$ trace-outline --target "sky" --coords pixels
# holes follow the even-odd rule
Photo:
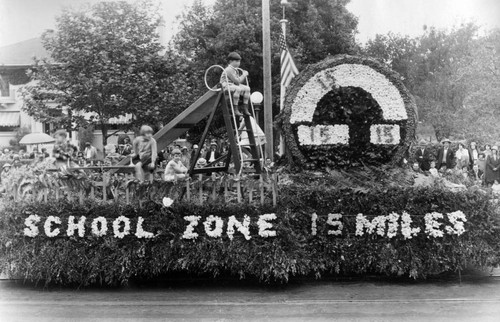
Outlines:
[[[474,21],[486,30],[493,28],[500,28],[500,0],[351,0],[347,7],[359,20],[357,40],[363,43],[377,34],[384,34],[390,31],[405,35],[416,36],[422,33],[424,25],[442,28],[450,28],[464,22]],[[55,25],[55,18],[61,11],[63,7],[78,7],[90,2],[96,2],[100,0],[0,0],[0,47],[28,39],[38,37],[45,29],[53,29]],[[193,0],[155,0],[161,2],[163,15],[170,34],[174,33],[173,24],[177,16],[182,13],[185,6],[190,4]],[[216,0],[204,0],[208,3],[212,3]]]

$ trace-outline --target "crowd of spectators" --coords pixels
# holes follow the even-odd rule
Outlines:
[[[491,186],[500,182],[500,158],[498,146],[487,144],[481,148],[475,142],[471,142],[468,146],[463,142],[459,142],[456,148],[452,149],[450,140],[446,139],[441,141],[441,145],[436,152],[430,143],[425,142],[421,142],[415,152],[414,159],[413,170],[436,177],[450,174],[461,175],[464,179],[480,183],[486,186]]]
[[[119,145],[109,144],[104,147],[104,153],[99,152],[90,142],[85,142],[82,149],[70,142],[68,134],[65,130],[59,130],[54,133],[55,143],[50,155],[44,147],[39,151],[36,146],[30,154],[21,149],[16,153],[8,149],[0,151],[0,161],[7,161],[2,164],[1,176],[6,177],[12,167],[18,167],[23,164],[32,166],[43,162],[44,166],[58,169],[65,168],[72,168],[115,165],[125,158],[130,159],[130,164],[138,168],[138,163],[141,162],[140,167],[145,168],[142,164],[147,161],[147,168],[140,170],[144,174],[137,179],[142,180],[151,174],[167,181],[174,181],[186,179],[188,170],[192,168],[200,168],[208,166],[223,166],[227,160],[220,157],[226,155],[229,149],[229,142],[222,140],[209,140],[202,146],[186,144],[182,145],[176,143],[160,151],[156,151],[156,143],[153,139],[149,139],[155,147],[156,158],[150,154],[150,161],[140,159],[134,146],[140,137],[146,137],[142,134],[133,141],[126,136]],[[242,147],[244,159],[251,158],[250,151],[246,147]],[[247,167],[252,167],[252,163],[243,163]],[[235,166],[230,163],[230,170]],[[138,175],[136,170],[136,179]]]

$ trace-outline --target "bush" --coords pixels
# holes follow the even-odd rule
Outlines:
[[[213,204],[204,206],[176,203],[170,209],[150,201],[140,208],[133,206],[89,201],[84,205],[62,201],[55,203],[5,204],[1,212],[0,223],[0,262],[2,270],[10,276],[20,277],[30,281],[63,284],[125,284],[132,278],[149,279],[175,272],[220,276],[256,277],[263,282],[287,282],[292,276],[310,276],[368,274],[421,278],[446,271],[458,271],[470,265],[481,267],[496,265],[500,262],[500,232],[495,222],[497,214],[489,198],[478,192],[453,193],[435,189],[398,188],[381,191],[372,190],[367,193],[316,186],[309,182],[302,184],[292,184],[282,187],[278,207],[262,206]],[[400,233],[392,238],[375,234],[356,235],[356,215],[361,213],[369,217],[407,212],[412,216],[413,226],[422,228],[422,233],[406,240]],[[131,218],[131,231],[135,232],[138,216],[144,217],[144,229],[157,235],[150,239],[140,239],[132,234],[121,239],[113,237],[113,228],[108,222],[108,234],[102,238],[89,235],[91,219],[102,216],[112,220],[121,215]],[[464,234],[433,238],[424,233],[424,215],[431,212],[450,213],[458,210],[463,211],[467,218]],[[226,235],[227,219],[234,214],[240,222],[245,214],[251,218],[250,229],[251,240],[247,240],[237,230],[232,240]],[[67,220],[70,215],[75,217],[86,216],[86,237],[66,237]],[[225,219],[222,238],[210,238],[204,231],[202,222],[211,215]],[[272,222],[277,237],[259,237],[258,216],[267,213],[276,213],[277,219]],[[62,218],[61,231],[65,236],[49,238],[43,234],[43,220],[50,215]],[[31,214],[36,214],[43,218],[39,226],[41,234],[32,238],[23,235],[24,221]],[[329,213],[342,213],[344,229],[341,236],[329,235],[327,221]],[[184,216],[201,216],[200,224],[193,230],[200,235],[195,239],[182,239],[183,234],[188,224]],[[317,214],[317,234],[313,236],[311,216]]]
[[[15,136],[13,139],[9,140],[10,148],[11,149],[12,149],[15,151],[19,151],[21,148],[19,141],[26,135],[30,133],[31,133],[31,131],[29,127],[21,127],[16,130],[16,132]]]

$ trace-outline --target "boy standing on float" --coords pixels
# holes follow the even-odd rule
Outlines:
[[[148,178],[155,168],[156,161],[157,155],[157,144],[153,136],[153,129],[149,126],[143,125],[140,130],[140,136],[134,139],[133,144],[133,153],[130,158],[135,165],[135,173],[136,179],[141,181],[145,180],[145,174],[147,174]]]
[[[228,66],[224,70],[221,76],[220,82],[224,90],[230,95],[232,94],[234,107],[234,112],[235,116],[241,117],[242,113],[246,115],[251,115],[248,108],[248,105],[250,97],[250,87],[242,84],[249,75],[247,71],[243,71],[242,75],[240,76],[238,71],[241,61],[241,57],[237,52],[232,52],[227,56]],[[243,96],[243,104],[239,105],[240,96]]]

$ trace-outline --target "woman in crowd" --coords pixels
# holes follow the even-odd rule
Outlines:
[[[187,168],[182,164],[181,158],[182,152],[178,149],[174,149],[172,152],[173,156],[173,160],[169,161],[165,169],[164,180],[168,182],[174,182],[186,179],[187,173]]]
[[[486,147],[485,148],[483,152],[485,156],[485,159],[487,159],[489,155],[490,157],[492,153],[491,147],[492,146],[488,144],[484,146]]]
[[[489,185],[494,183],[495,181],[499,181],[500,179],[499,171],[500,169],[500,159],[498,153],[498,148],[497,146],[493,146],[491,150],[491,155],[487,157],[486,161],[485,178],[485,183]]]
[[[464,167],[469,167],[470,158],[468,150],[464,148],[466,147],[463,145],[465,144],[459,143],[459,147],[455,155],[457,164],[457,169],[463,170]]]

